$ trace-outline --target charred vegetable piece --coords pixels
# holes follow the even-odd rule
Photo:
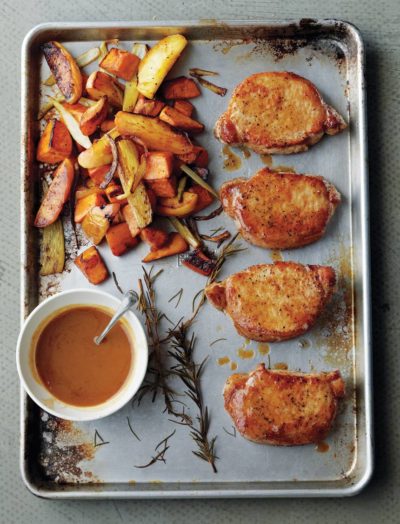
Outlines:
[[[215,261],[206,256],[200,249],[196,249],[191,251],[182,257],[182,264],[184,265],[193,271],[208,277],[216,267]]]
[[[120,256],[126,252],[130,249],[136,246],[139,242],[138,238],[131,235],[130,230],[127,223],[125,222],[110,227],[106,234],[106,239],[112,253],[116,256]]]
[[[180,202],[177,197],[171,198],[160,198],[157,204],[156,213],[162,216],[168,216],[185,217],[193,213],[194,209],[195,209],[198,198],[197,194],[194,193],[184,192],[182,196],[182,200]]]
[[[176,154],[187,154],[193,150],[193,146],[190,142],[187,137],[178,133],[169,125],[157,118],[153,118],[141,115],[124,112],[118,112],[115,118],[115,121],[118,132],[122,135],[132,135],[137,137],[143,141],[149,149],[167,151]]]
[[[85,151],[81,152],[78,157],[78,162],[81,167],[89,169],[107,165],[112,163],[113,159],[113,155],[111,150],[111,146],[107,136],[103,136],[102,138],[94,142],[90,148]],[[115,140],[119,135],[118,131],[115,128],[106,134],[110,137]]]
[[[90,210],[97,206],[101,206],[105,205],[105,201],[102,195],[98,193],[92,193],[80,199],[76,202],[74,217],[75,223],[80,223],[85,217]]]
[[[91,246],[83,252],[75,259],[74,263],[82,272],[89,281],[91,283],[95,285],[99,284],[108,278],[109,274],[107,269],[98,251],[95,246]]]
[[[100,49],[96,47],[88,50],[83,53],[77,57],[75,61],[79,68],[85,67],[86,66],[93,62],[99,57],[100,53]],[[53,86],[56,82],[53,76],[54,75],[50,75],[43,83],[48,86]]]
[[[87,136],[92,135],[106,118],[108,113],[108,106],[107,97],[103,96],[98,100],[96,104],[87,109],[82,115],[80,121],[80,128],[83,134]]]
[[[63,45],[55,41],[51,41],[42,45],[41,47],[48,65],[56,81],[57,85],[67,102],[72,104],[77,102],[82,95],[83,85],[81,72],[76,62],[72,56]]]
[[[169,237],[167,243],[162,247],[158,249],[149,252],[146,256],[142,261],[142,262],[146,263],[163,258],[174,255],[186,252],[189,248],[187,243],[179,233],[169,233]]]
[[[179,57],[187,44],[186,37],[176,34],[165,37],[152,47],[140,62],[138,72],[138,88],[139,92],[148,98],[153,98],[164,79]]]
[[[100,66],[108,72],[127,81],[131,80],[137,71],[140,61],[139,57],[122,49],[112,48],[100,63]]]
[[[217,76],[220,74],[217,72],[206,70],[199,68],[192,68],[189,70],[189,74],[192,76],[198,77],[209,76]]]
[[[161,101],[153,99],[148,99],[141,95],[140,95],[137,100],[136,104],[133,111],[136,114],[141,114],[147,116],[155,117],[158,116],[165,105],[165,103]]]
[[[148,226],[140,231],[140,237],[145,243],[149,245],[152,251],[156,250],[166,245],[169,240],[169,234],[165,231],[161,229],[152,226]]]
[[[71,155],[72,149],[72,140],[67,128],[63,123],[57,120],[51,120],[47,124],[38,144],[37,153],[37,161],[52,164],[60,162]]]
[[[191,117],[193,113],[194,110],[194,106],[187,100],[175,100],[173,106],[174,108],[183,114],[189,117]]]
[[[193,75],[194,76],[195,76],[199,83],[204,87],[210,90],[216,94],[222,97],[226,95],[227,91],[227,89],[223,87],[218,86],[201,77]]]
[[[86,236],[92,243],[97,245],[101,242],[115,217],[118,213],[120,208],[120,204],[110,204],[100,207],[98,206],[93,208],[87,213],[82,222],[82,228]]]
[[[62,162],[54,173],[53,180],[44,198],[36,216],[34,223],[35,227],[44,227],[48,226],[57,220],[63,208],[65,202],[68,200],[74,179],[74,166],[72,160],[68,158]]]
[[[168,100],[183,99],[188,99],[195,98],[200,96],[201,92],[195,81],[192,79],[183,76],[178,78],[164,82],[162,89],[162,93],[164,98]]]
[[[86,84],[86,90],[93,99],[98,100],[103,96],[107,96],[109,104],[117,108],[122,108],[123,100],[123,91],[120,85],[115,81],[113,77],[108,74],[101,71],[95,71],[90,75]]]
[[[194,209],[193,213],[197,213],[201,211],[210,205],[214,200],[214,199],[211,193],[202,187],[196,184],[191,187],[188,192],[197,194],[198,198],[195,209]]]
[[[183,114],[176,109],[166,105],[159,115],[160,120],[164,121],[172,126],[180,129],[189,133],[198,133],[204,131],[204,125],[197,121]]]

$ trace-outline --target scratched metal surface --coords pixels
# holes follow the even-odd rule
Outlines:
[[[326,139],[304,154],[273,157],[273,166],[289,166],[298,172],[320,174],[334,183],[343,196],[343,201],[324,238],[314,245],[281,254],[283,259],[307,263],[332,265],[338,273],[338,293],[317,324],[304,338],[270,345],[270,355],[262,355],[257,344],[247,342],[237,335],[229,319],[205,305],[195,325],[197,362],[209,356],[203,380],[204,397],[211,410],[211,435],[217,435],[218,475],[192,454],[193,444],[184,427],[175,426],[164,413],[162,399],[152,404],[148,398],[138,406],[130,404],[113,416],[94,423],[67,423],[58,421],[42,412],[29,400],[23,399],[23,476],[32,492],[51,497],[77,496],[94,497],[238,496],[351,494],[362,487],[371,469],[371,436],[368,398],[369,388],[368,302],[368,255],[365,234],[368,217],[365,205],[365,166],[363,106],[363,54],[358,35],[350,26],[328,22],[319,26],[312,24],[229,28],[223,24],[147,28],[114,26],[74,28],[74,24],[40,29],[31,37],[28,48],[26,106],[29,137],[26,147],[28,154],[25,176],[26,219],[29,224],[35,203],[32,151],[39,130],[35,120],[39,99],[39,82],[47,77],[48,69],[38,51],[38,43],[52,38],[67,42],[68,48],[76,55],[99,42],[93,38],[120,37],[122,46],[128,49],[132,40],[153,41],[170,32],[185,31],[191,43],[172,75],[186,74],[193,66],[219,71],[218,82],[229,89],[226,99],[204,90],[195,103],[196,111],[208,130],[198,139],[210,153],[211,182],[216,186],[235,176],[249,176],[264,165],[259,156],[254,154],[247,158],[237,149],[241,165],[235,172],[224,171],[222,147],[212,136],[212,128],[216,118],[225,108],[233,88],[241,79],[255,72],[269,70],[290,70],[308,78],[316,84],[325,99],[350,121],[350,129],[338,136]],[[334,428],[327,440],[330,449],[325,453],[316,452],[315,446],[284,448],[255,445],[238,436],[232,437],[232,423],[223,408],[221,390],[231,368],[216,364],[219,357],[227,357],[238,365],[238,372],[250,371],[259,362],[273,365],[282,361],[291,369],[306,371],[340,369],[347,384],[347,396],[341,406]],[[66,224],[68,261],[64,274],[37,279],[36,233],[28,226],[26,240],[31,244],[26,253],[26,270],[23,276],[25,314],[40,299],[62,290],[88,286],[86,279],[72,264],[77,252]],[[156,286],[159,308],[174,320],[190,313],[193,296],[204,284],[204,278],[181,268],[174,259],[155,264],[164,271]],[[147,250],[143,244],[128,254],[116,259],[103,244],[100,249],[108,267],[115,272],[122,288],[135,287],[141,272],[141,259]],[[221,277],[256,263],[272,261],[275,256],[270,251],[248,246],[247,251],[226,263]],[[171,439],[166,465],[160,462],[146,469],[138,469],[133,466],[146,463],[153,454],[155,445],[175,428],[177,433]],[[222,225],[234,232],[233,223],[224,215],[200,226],[203,231]],[[182,286],[184,290],[180,304],[176,309],[168,301]],[[239,347],[245,347],[251,357],[243,361],[238,354]],[[101,289],[118,294],[111,279]],[[141,440],[135,439],[129,430],[128,418]],[[225,339],[210,347],[210,343],[221,337]],[[296,40],[280,40],[294,35]]]
[[[258,524],[268,522],[295,523],[325,522],[330,523],[397,523],[400,507],[398,492],[400,473],[399,436],[395,429],[399,416],[398,385],[400,366],[398,347],[399,303],[399,222],[398,218],[400,150],[398,146],[398,132],[400,128],[400,105],[398,95],[400,76],[400,59],[399,6],[397,0],[348,2],[332,0],[328,3],[311,0],[300,2],[273,0],[252,0],[244,6],[242,0],[222,0],[193,2],[149,0],[145,2],[127,0],[111,3],[107,0],[71,0],[67,3],[52,3],[34,0],[4,0],[0,7],[0,44],[8,52],[0,54],[3,88],[0,109],[1,121],[8,124],[0,129],[0,153],[3,177],[7,176],[9,195],[2,203],[2,226],[0,230],[0,286],[2,298],[0,322],[2,361],[0,376],[2,400],[0,407],[0,454],[1,458],[0,495],[0,522],[23,524],[35,522],[60,524],[75,522],[103,524],[112,522],[165,523],[239,523],[245,520]],[[172,13],[179,13],[182,18],[242,18],[261,20],[267,16],[272,19],[311,17],[334,17],[351,21],[359,27],[366,42],[371,203],[371,232],[374,355],[376,465],[372,481],[359,496],[341,499],[291,499],[193,500],[59,501],[55,503],[33,496],[24,486],[19,475],[19,383],[15,368],[15,344],[20,324],[19,277],[19,237],[18,233],[20,180],[17,172],[20,160],[19,89],[15,79],[19,78],[21,42],[27,31],[36,24],[50,20],[64,22],[68,20],[169,20]]]

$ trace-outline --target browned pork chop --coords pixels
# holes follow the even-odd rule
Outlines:
[[[267,370],[264,364],[259,364],[256,369],[248,374],[235,374],[228,378],[224,388],[224,396],[225,406],[239,432],[246,438],[257,443],[285,446],[300,445],[315,443],[325,438],[329,432],[337,412],[338,400],[345,394],[345,385],[339,371],[309,374],[287,371]]]
[[[277,262],[273,264],[255,265],[230,276],[223,281],[212,283],[204,289],[208,299],[216,308],[225,311],[231,318],[239,334],[250,339],[265,342],[279,341],[296,337],[306,332],[315,322],[332,295],[336,279],[334,270],[327,266],[305,265],[293,262]]]
[[[316,241],[323,236],[328,223],[340,201],[340,194],[333,185],[321,177],[281,172],[277,173],[265,168],[259,171],[250,179],[238,178],[224,183],[220,189],[220,196],[225,211],[235,222],[243,237],[251,243],[262,247],[274,249],[288,249],[303,246]]]
[[[216,137],[223,142],[234,146],[245,145],[258,153],[269,154],[285,154],[296,153],[307,150],[309,146],[318,142],[324,134],[335,135],[347,127],[343,118],[330,106],[325,103],[315,86],[307,79],[290,72],[264,72],[249,76],[236,87],[233,93],[226,112],[222,114],[216,123],[214,132]]]

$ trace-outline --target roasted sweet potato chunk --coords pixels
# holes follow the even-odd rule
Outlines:
[[[158,249],[164,246],[169,240],[169,234],[165,231],[161,229],[152,226],[148,226],[140,231],[140,237],[144,242],[148,244],[153,251]]]
[[[82,95],[83,85],[81,72],[75,60],[63,45],[56,41],[51,41],[41,45],[41,47],[48,65],[56,81],[58,87],[64,96],[67,102],[73,104],[77,102]]]
[[[56,221],[60,214],[66,201],[68,200],[73,182],[74,178],[74,169],[73,162],[67,157],[59,166],[54,174],[52,182],[44,198],[36,216],[34,223],[35,227],[45,227]]]
[[[172,177],[174,162],[174,158],[172,153],[166,152],[155,151],[153,152],[149,152],[146,158],[146,169],[144,179],[148,181],[150,180],[166,179]]]
[[[188,99],[198,97],[201,93],[201,92],[195,81],[192,79],[183,76],[165,82],[162,87],[162,93],[165,99],[169,100],[180,99]]]
[[[130,249],[136,246],[139,242],[138,238],[131,235],[128,223],[124,222],[110,227],[106,234],[106,239],[112,253],[116,256],[120,256]]]
[[[177,192],[177,183],[175,175],[171,175],[169,178],[151,179],[145,181],[148,188],[150,188],[154,193],[156,197],[160,197],[164,198],[167,197],[171,198],[176,196]]]
[[[169,106],[165,106],[160,113],[159,118],[163,121],[169,124],[174,127],[181,129],[189,133],[198,133],[204,131],[204,125],[197,121],[185,115],[176,109]]]
[[[106,118],[108,113],[108,106],[107,97],[103,96],[98,100],[96,104],[86,109],[86,110],[82,115],[80,121],[80,128],[83,134],[87,136],[92,135]]]
[[[196,214],[201,211],[207,207],[212,203],[214,199],[211,193],[204,188],[196,184],[191,187],[188,192],[197,194],[198,198],[193,213]]]
[[[107,269],[98,251],[95,246],[91,246],[83,252],[75,259],[74,263],[82,272],[89,281],[91,283],[95,285],[99,284],[108,278],[109,274]]]
[[[109,104],[117,108],[122,108],[123,100],[123,91],[120,85],[116,82],[114,78],[108,74],[101,71],[94,71],[89,77],[86,86],[87,91],[91,98],[98,100],[103,96],[107,96]]]
[[[115,217],[119,213],[120,205],[115,203],[102,206],[97,206],[93,208],[87,213],[82,222],[82,228],[86,236],[92,243],[97,245],[101,242]]]
[[[181,100],[179,99],[174,101],[173,107],[180,112],[185,115],[189,117],[191,117],[193,113],[194,107],[188,100]]]
[[[72,139],[66,126],[61,122],[57,120],[50,120],[47,124],[38,144],[37,153],[37,161],[52,164],[60,162],[71,155],[72,149]]]
[[[167,243],[162,247],[155,250],[150,251],[142,261],[143,263],[151,262],[155,260],[178,254],[185,252],[189,249],[189,245],[187,243],[179,233],[171,232],[173,233],[169,233]]]
[[[74,219],[76,223],[80,223],[84,218],[90,210],[97,206],[101,206],[105,204],[105,201],[102,195],[98,193],[92,193],[80,199],[76,202],[74,215]]]
[[[137,71],[140,61],[139,57],[125,50],[115,48],[111,48],[107,55],[103,59],[100,64],[101,67],[112,74],[127,81],[131,80]]]
[[[122,135],[132,135],[142,139],[150,150],[167,151],[178,155],[186,154],[192,151],[193,147],[187,137],[178,133],[169,125],[159,119],[137,114],[133,114],[119,111],[115,117],[115,121],[118,132]]]
[[[165,105],[165,103],[161,101],[153,99],[146,99],[143,95],[139,95],[138,99],[134,108],[133,113],[137,114],[141,114],[146,116],[157,117]]]

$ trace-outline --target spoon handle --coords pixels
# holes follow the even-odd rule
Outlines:
[[[103,340],[112,328],[123,315],[138,301],[138,297],[137,293],[131,290],[125,293],[124,297],[120,305],[112,318],[104,330],[99,336],[94,338],[95,345],[100,345]]]

